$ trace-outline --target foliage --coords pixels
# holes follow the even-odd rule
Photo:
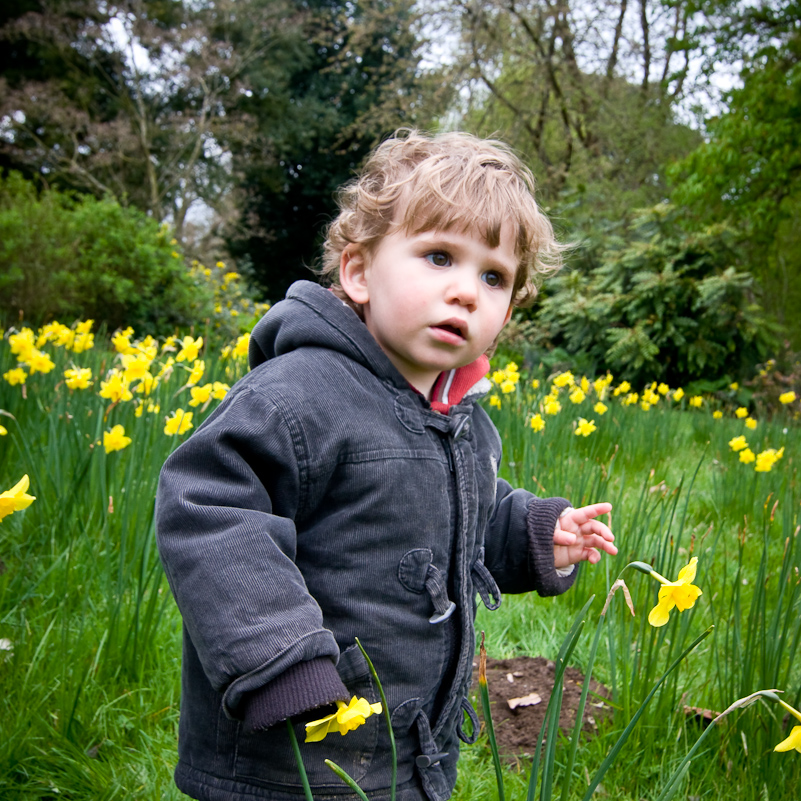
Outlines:
[[[536,312],[535,347],[557,347],[593,366],[639,382],[654,379],[681,384],[713,375],[739,377],[747,374],[778,345],[776,324],[770,321],[755,298],[753,277],[742,270],[731,244],[731,232],[722,226],[712,226],[698,233],[686,233],[677,225],[675,211],[665,204],[646,210],[629,226],[625,236],[613,241],[597,266],[586,272],[568,271],[549,280],[548,294]]]
[[[734,12],[717,32],[721,56],[745,61],[739,76],[742,83],[725,94],[726,110],[706,123],[708,140],[670,170],[674,186],[671,199],[689,210],[698,229],[713,222],[724,222],[740,233],[740,246],[747,264],[765,290],[765,305],[788,327],[794,347],[801,347],[801,331],[795,311],[801,301],[801,239],[798,234],[798,221],[801,214],[801,151],[798,146],[798,131],[801,124],[801,36],[797,30],[798,3],[784,0],[775,4],[730,9],[730,3],[721,3],[721,15]]]
[[[167,229],[134,208],[124,208],[115,201],[87,196],[76,198],[51,190],[37,194],[33,185],[14,172],[0,180],[0,311],[10,322],[23,313],[36,324],[55,318],[89,317],[114,329],[128,324],[164,331],[208,316],[211,310],[209,289],[191,279]]]
[[[377,140],[403,125],[426,125],[426,97],[435,91],[421,71],[418,22],[411,0],[387,0],[351,3],[333,0],[309,4],[310,14],[302,26],[307,44],[286,67],[285,93],[275,100],[281,113],[248,99],[246,107],[269,142],[274,159],[265,161],[247,149],[235,152],[235,164],[245,174],[244,188],[247,195],[241,227],[228,231],[228,244],[237,260],[248,259],[258,284],[273,300],[281,298],[292,281],[310,277],[309,269],[320,255],[323,227],[336,214],[335,192],[351,178]],[[248,75],[258,98],[265,81],[255,65]]]
[[[200,199],[222,217],[229,216],[237,177],[231,170],[231,150],[246,147],[269,161],[269,149],[240,100],[253,93],[246,74],[255,64],[275,94],[282,94],[285,63],[295,61],[297,47],[304,46],[297,24],[301,5],[270,0],[217,0],[212,3],[167,2],[130,0],[111,5],[94,0],[66,3],[61,0],[45,0],[33,8],[20,3],[0,31],[0,39],[14,56],[8,57],[6,73],[0,81],[0,114],[5,120],[0,149],[9,165],[46,176],[58,186],[102,196],[112,194],[123,204],[132,204],[161,220],[170,219],[177,237],[182,240],[189,208]],[[265,116],[274,108],[271,97],[263,103]]]

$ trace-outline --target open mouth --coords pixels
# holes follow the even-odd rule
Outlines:
[[[444,331],[464,339],[466,338],[466,333],[465,328],[459,321],[449,321],[434,325],[433,328]]]

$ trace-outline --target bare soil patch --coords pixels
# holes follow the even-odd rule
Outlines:
[[[554,663],[542,657],[522,656],[504,660],[487,659],[487,678],[491,708],[499,751],[505,757],[533,756],[554,684]],[[569,736],[575,724],[584,678],[580,671],[574,668],[567,668],[564,678],[563,700],[560,717],[559,728]],[[607,688],[592,678],[583,718],[584,732],[593,733],[602,717],[611,715],[611,707],[604,701],[612,695]]]

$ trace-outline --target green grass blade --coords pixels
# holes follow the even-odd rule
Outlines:
[[[583,801],[589,801],[598,785],[607,771],[614,761],[644,712],[647,706],[659,688],[684,659],[690,653],[712,632],[715,626],[710,626],[707,630],[697,637],[671,665],[654,686],[633,717],[594,776],[584,796]]]
[[[484,643],[484,632],[482,631],[480,647],[479,668],[479,692],[491,750],[495,772],[499,801],[505,801],[503,774],[491,712],[486,675],[486,651]]]

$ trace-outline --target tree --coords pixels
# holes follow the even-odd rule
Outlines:
[[[498,130],[527,156],[551,205],[561,193],[579,201],[588,187],[593,200],[616,193],[639,195],[640,205],[660,199],[662,164],[694,145],[692,132],[674,122],[674,105],[690,92],[689,65],[690,54],[684,45],[694,24],[691,4],[642,0],[636,6],[625,0],[588,0],[579,4],[519,0],[463,0],[445,12],[456,16],[453,25],[461,32],[461,50],[453,79],[473,94],[467,106],[467,123],[483,132]]]
[[[746,56],[740,76],[742,84],[726,93],[727,110],[707,123],[708,140],[672,170],[674,201],[687,209],[688,224],[701,228],[715,221],[723,221],[739,233],[739,247],[748,266],[765,290],[765,305],[790,327],[794,345],[801,348],[801,329],[795,312],[801,302],[801,245],[797,222],[801,214],[801,151],[798,133],[801,128],[801,39],[797,27],[799,3],[784,3],[737,9],[729,17],[727,27],[719,32],[722,54]]]
[[[245,148],[235,154],[235,164],[246,175],[245,188],[248,194],[242,227],[228,237],[234,255],[251,263],[251,273],[271,299],[279,299],[294,280],[313,277],[309,269],[319,255],[324,227],[336,212],[335,191],[352,176],[371,148],[382,137],[402,125],[427,125],[434,92],[427,76],[420,69],[420,36],[411,0],[346,3],[333,0],[311,4],[312,14],[303,27],[308,45],[292,65],[279,124],[257,104],[246,104],[265,136],[269,136],[275,159],[265,164]],[[258,87],[260,79],[251,71],[250,80]]]
[[[0,32],[0,37],[28,53],[47,53],[51,68],[6,75],[0,84],[0,147],[10,162],[42,176],[49,182],[101,196],[109,194],[144,210],[159,220],[169,219],[180,239],[189,208],[199,199],[212,206],[225,204],[235,177],[230,168],[230,151],[245,144],[269,158],[266,144],[255,142],[253,121],[242,109],[241,98],[252,92],[246,77],[253,64],[279,81],[301,42],[298,25],[301,10],[279,0],[218,1],[206,3],[184,3],[179,0],[128,0],[115,6],[87,0],[77,3],[43,0],[37,9],[8,20]]]

